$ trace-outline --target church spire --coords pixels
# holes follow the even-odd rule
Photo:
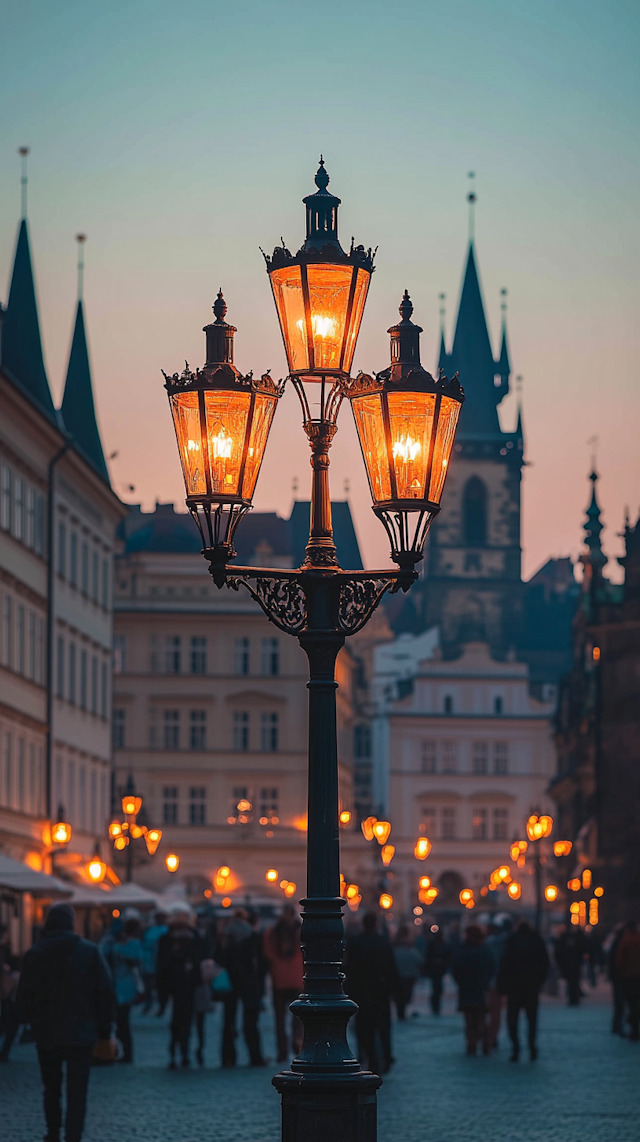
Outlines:
[[[592,486],[592,494],[590,503],[586,513],[586,520],[584,525],[585,541],[588,553],[585,557],[594,568],[602,568],[607,562],[607,558],[602,549],[601,542],[601,533],[604,527],[601,521],[601,513],[597,498],[596,485],[599,478],[594,466],[589,476]]]
[[[78,244],[78,298],[74,330],[61,410],[65,426],[79,452],[87,459],[105,481],[109,484],[109,479],[96,418],[85,328],[82,296],[85,235],[79,234],[75,237]]]
[[[19,227],[8,302],[3,317],[2,339],[0,362],[4,371],[50,420],[58,425],[44,363],[26,215],[26,159],[29,148],[23,147],[19,150],[22,160],[21,193],[22,216]]]

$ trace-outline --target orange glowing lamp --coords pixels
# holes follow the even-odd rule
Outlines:
[[[87,872],[92,882],[99,883],[103,880],[106,874],[106,864],[98,857],[94,857],[89,863],[87,867]]]
[[[52,825],[51,830],[51,840],[54,845],[61,847],[68,845],[70,842],[72,834],[72,828],[70,824],[61,819]],[[64,813],[60,813],[61,818]]]
[[[358,910],[359,906],[362,901],[362,897],[359,893],[354,896],[349,898],[347,902],[349,907],[350,911],[355,912]]]
[[[521,897],[522,889],[521,884],[515,881],[510,881],[512,882],[508,884],[507,889],[508,894],[511,899],[516,900]]]
[[[557,900],[558,896],[558,890],[557,886],[553,885],[547,885],[544,890],[545,898],[548,902],[553,902]]]
[[[382,862],[385,867],[388,867],[391,863],[396,851],[394,846],[390,844],[387,844],[382,847],[381,854]]]
[[[218,878],[225,880],[230,876],[231,872],[230,868],[227,866],[220,866],[217,871],[216,876]]]
[[[173,853],[167,855],[165,859],[165,863],[167,870],[171,873],[175,873],[178,869],[180,861],[178,855]]]
[[[420,889],[418,894],[421,904],[432,905],[439,894],[439,888],[432,886],[425,889]]]
[[[594,890],[594,896],[598,898],[601,898],[604,894],[604,889],[601,887],[596,887]]]
[[[422,860],[426,859],[431,851],[432,847],[431,843],[427,837],[422,836],[418,838],[414,847],[414,855],[417,859]]]
[[[510,850],[510,857],[512,861],[516,862],[520,859],[521,853],[518,843],[512,844]]]
[[[221,901],[222,907],[226,909],[227,908],[231,907],[232,901],[231,897],[226,896],[228,897],[224,897]]]
[[[122,851],[129,845],[130,841],[129,837],[124,835],[125,834],[121,834],[115,838],[114,843],[114,848],[119,851]]]
[[[131,824],[129,832],[132,839],[138,839],[146,834],[147,831],[146,826],[140,826],[136,824]]]
[[[363,835],[367,841],[372,841],[374,838],[374,826],[377,822],[377,818],[370,816],[361,822],[361,828]]]
[[[349,884],[346,889],[346,896],[347,900],[352,899],[359,895],[359,886],[355,884]]]
[[[384,910],[389,910],[393,905],[393,898],[391,894],[387,893],[382,893],[379,898],[379,906]]]
[[[427,889],[431,887],[431,881],[430,877],[426,876],[422,876],[419,880],[419,885],[420,889]]]
[[[276,869],[271,868],[267,870],[265,874],[265,878],[268,883],[275,883],[278,879],[278,873]]]
[[[349,824],[351,819],[351,812],[347,810],[343,810],[339,816],[340,825],[345,826]]]
[[[373,376],[361,374],[347,384],[346,391],[350,400],[370,487],[374,511],[384,525],[391,543],[391,558],[403,568],[412,569],[421,559],[429,527],[438,513],[464,394],[456,376],[450,381],[442,375],[435,379],[421,366],[419,340],[422,330],[410,320],[414,308],[406,290],[400,308],[401,321],[389,329],[391,340],[391,365]]]
[[[510,877],[510,870],[508,866],[504,865],[497,868],[497,876],[499,881],[503,882],[507,881]]]
[[[573,845],[571,841],[562,840],[554,842],[553,850],[556,857],[566,856],[571,853]]]
[[[586,889],[590,888],[592,883],[592,873],[590,869],[587,868],[583,870],[582,877],[582,888]]]
[[[285,896],[289,898],[293,896],[296,892],[297,886],[295,882],[288,882],[285,888],[284,887],[284,892]]]
[[[112,840],[122,835],[123,830],[122,825],[119,821],[115,820],[109,824],[108,831],[109,835]]]
[[[581,889],[581,881],[578,877],[570,879],[567,883],[567,887],[570,891],[577,892]]]
[[[376,839],[381,846],[385,846],[391,831],[391,824],[387,821],[376,821],[373,827],[373,833]]]
[[[206,363],[202,369],[192,372],[187,365],[182,375],[164,376],[172,414],[187,496],[186,503],[199,528],[205,551],[215,549],[214,563],[222,566],[232,556],[234,531],[240,519],[250,508],[276,406],[284,388],[266,374],[259,379],[241,375],[233,363],[235,327],[224,322],[227,307],[220,290],[214,308],[215,321],[206,326]]]
[[[340,200],[327,190],[329,179],[322,157],[315,179],[317,192],[302,199],[306,209],[306,239],[295,257],[283,245],[275,249],[272,256],[265,258],[291,377],[312,381],[349,375],[373,269],[373,254],[360,246],[352,245],[348,254],[342,249],[338,237],[337,217]]]
[[[472,889],[462,889],[459,894],[459,900],[461,904],[468,905],[473,899],[474,895]]]
[[[154,855],[159,845],[162,835],[162,830],[156,829],[147,829],[145,836],[145,842],[149,855]]]

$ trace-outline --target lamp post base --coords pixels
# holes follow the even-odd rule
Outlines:
[[[282,1142],[377,1142],[377,1117],[376,1092],[382,1080],[371,1072],[310,1074],[303,1075],[291,1071],[278,1074],[272,1081],[282,1098]]]

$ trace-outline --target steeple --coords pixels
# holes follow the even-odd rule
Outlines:
[[[83,246],[86,239],[84,235],[77,235],[79,252],[78,261],[78,298],[74,330],[61,410],[66,430],[73,439],[74,445],[85,459],[89,461],[106,483],[110,483],[96,419],[91,375],[85,329],[82,296]]]
[[[501,296],[501,343],[500,354],[497,366],[497,374],[501,379],[502,385],[506,385],[508,391],[508,383],[511,370],[507,339],[507,324],[506,320],[507,304],[506,300],[507,294],[507,288],[502,288],[500,292]]]
[[[0,360],[3,370],[49,419],[57,425],[57,420],[44,364],[26,215],[26,160],[27,148],[21,148],[23,167],[21,184],[22,196],[22,216],[19,228],[8,302],[3,318]]]
[[[607,558],[602,549],[600,536],[604,526],[601,522],[601,511],[597,500],[596,485],[599,477],[593,467],[588,479],[592,482],[592,498],[586,513],[586,520],[584,525],[585,541],[588,553],[584,558],[595,569],[601,569],[607,564]]]

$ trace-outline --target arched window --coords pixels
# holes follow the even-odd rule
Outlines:
[[[476,475],[468,480],[464,490],[463,503],[463,521],[465,545],[472,547],[485,546],[487,541],[487,494],[485,484]]]

